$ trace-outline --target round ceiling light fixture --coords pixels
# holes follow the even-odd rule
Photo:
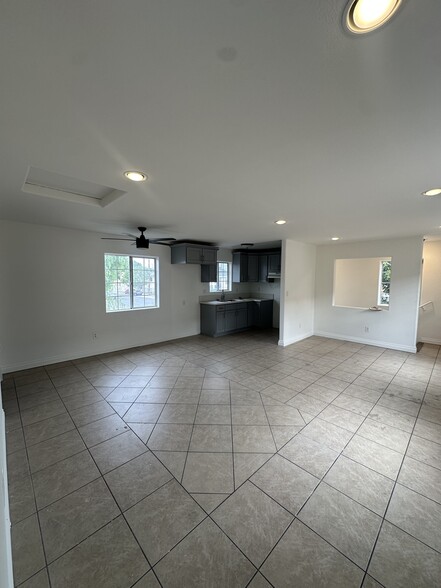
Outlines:
[[[441,188],[435,188],[424,191],[422,194],[424,196],[436,196],[441,194]]]
[[[358,34],[363,34],[368,33],[382,26],[392,18],[402,3],[402,0],[350,0],[345,10],[343,20],[345,26],[351,33]]]
[[[287,221],[283,219],[280,219],[273,222],[278,225],[283,225],[287,223]]]
[[[139,171],[126,171],[125,173],[124,171],[124,176],[128,179],[135,182],[142,182],[146,180],[148,176],[144,173]]]
[[[341,238],[337,237],[331,237],[331,240],[333,241],[337,241]]]

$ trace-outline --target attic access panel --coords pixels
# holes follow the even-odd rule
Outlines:
[[[97,184],[30,166],[25,181],[22,187],[22,191],[28,193],[81,204],[86,204],[94,206],[104,207],[110,204],[125,194],[126,192],[110,187]]]

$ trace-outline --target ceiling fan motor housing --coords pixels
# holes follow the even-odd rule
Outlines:
[[[149,248],[149,239],[148,239],[142,234],[141,236],[136,238],[136,248],[140,248],[147,249]]]

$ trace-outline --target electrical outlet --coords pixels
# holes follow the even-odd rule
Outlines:
[[[92,333],[92,339],[95,340],[97,339],[97,333]]]
[[[364,332],[367,333],[369,333],[369,327],[367,326],[364,327]]]

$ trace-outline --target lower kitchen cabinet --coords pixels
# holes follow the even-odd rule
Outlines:
[[[250,301],[248,304],[248,318],[250,327],[265,328],[272,328],[273,324],[273,300],[257,300],[255,301]]]
[[[201,315],[201,334],[212,336],[218,336],[244,330],[253,327],[267,328],[272,326],[272,312],[273,300],[263,300],[261,301],[252,301],[212,305],[203,303],[200,305]]]

